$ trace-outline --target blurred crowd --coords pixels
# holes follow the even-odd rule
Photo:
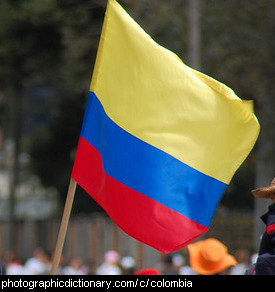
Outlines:
[[[155,265],[146,269],[138,270],[135,259],[130,256],[121,256],[117,251],[111,250],[107,251],[99,266],[93,269],[84,263],[83,259],[77,257],[67,260],[62,257],[59,267],[58,274],[63,275],[136,275],[144,274],[149,275],[187,275],[210,274],[244,275],[257,260],[257,254],[251,254],[247,249],[240,249],[235,252],[234,256],[229,254],[225,245],[216,239],[209,239],[196,242],[180,252],[162,256],[159,262]],[[46,275],[50,274],[51,267],[53,258],[51,254],[41,248],[36,248],[33,252],[32,256],[23,262],[16,258],[12,252],[7,252],[4,256],[1,262],[2,270],[2,274],[11,275]]]
[[[275,177],[269,186],[252,190],[253,195],[257,198],[264,199],[271,199],[272,203],[268,208],[268,211],[260,218],[267,227],[260,240],[260,246],[258,251],[252,254],[246,249],[240,248],[232,255],[225,244],[216,238],[209,238],[192,242],[185,248],[179,252],[161,256],[161,261],[154,266],[143,269],[137,266],[134,258],[130,256],[123,256],[113,249],[106,252],[100,265],[92,269],[84,263],[83,258],[75,257],[67,261],[63,256],[61,259],[58,274],[63,275],[87,275],[91,274],[96,275],[275,275]],[[0,262],[0,274],[13,275],[46,275],[50,274],[53,258],[51,254],[40,248],[36,248],[31,258],[27,259],[24,263],[15,257],[14,253],[10,252],[6,252]]]

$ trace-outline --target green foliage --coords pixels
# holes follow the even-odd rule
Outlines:
[[[16,85],[21,87],[28,82],[30,78],[41,78],[41,74],[49,74],[49,66],[54,64],[57,65],[62,47],[60,40],[61,36],[59,31],[56,27],[56,22],[46,15],[50,15],[50,7],[42,5],[41,1],[39,5],[44,7],[40,10],[36,9],[38,5],[31,5],[39,1],[11,1],[1,0],[0,15],[1,26],[0,33],[0,64],[0,87],[4,89],[12,88]],[[46,4],[54,1],[43,1]]]
[[[94,4],[89,1],[57,1],[58,17],[60,19],[59,24],[56,28],[60,31],[62,47],[59,67],[54,75],[58,81],[59,97],[53,109],[53,121],[43,132],[39,131],[32,140],[30,151],[32,159],[32,167],[35,172],[40,175],[44,184],[57,187],[64,201],[66,196],[69,179],[72,169],[75,152],[80,132],[92,70],[92,64],[94,63],[104,14],[104,7]],[[74,205],[74,210],[79,211],[98,210],[97,205],[89,198],[82,194],[81,196],[77,196]],[[87,199],[90,199],[87,205]],[[82,192],[79,188],[78,192]]]
[[[69,177],[72,169],[73,157],[80,131],[92,69],[92,65],[94,62],[104,14],[104,6],[86,0],[76,1],[48,0],[44,1],[30,0],[19,0],[15,1],[3,0],[0,4],[0,88],[4,93],[5,104],[10,104],[9,100],[14,88],[18,88],[19,95],[23,95],[23,139],[31,156],[31,167],[34,173],[38,175],[46,186],[56,186],[64,201],[66,196]],[[35,131],[25,130],[29,114],[36,117],[35,121],[39,120],[39,116],[48,116],[47,122],[36,124]],[[56,92],[54,99],[48,92],[52,87]],[[36,93],[38,102],[34,102],[33,97]],[[39,106],[39,102],[46,102],[44,106]],[[78,203],[86,206],[88,204]],[[5,113],[9,112],[6,108]]]

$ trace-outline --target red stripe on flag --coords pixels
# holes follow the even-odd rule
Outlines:
[[[91,145],[88,141],[81,137],[79,143],[72,176],[83,189],[100,204],[119,227],[131,236],[165,253],[169,253],[180,249],[187,245],[201,235],[210,229],[202,225],[150,198],[130,188],[109,176],[103,168],[101,155],[99,151]]]
[[[275,232],[275,224],[270,224],[272,225],[267,226],[267,234],[271,234],[271,233]]]

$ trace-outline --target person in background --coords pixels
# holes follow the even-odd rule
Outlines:
[[[176,253],[172,255],[172,262],[175,272],[176,275],[179,275],[180,273],[180,271],[183,266],[185,262],[184,256],[182,254]]]
[[[182,250],[183,254],[183,262],[180,268],[179,269],[179,275],[195,275],[199,274],[190,266],[190,256],[188,250],[188,248],[185,248]]]
[[[229,272],[230,275],[242,275],[246,272],[250,265],[249,264],[249,251],[245,249],[240,249],[236,251],[235,256],[235,257],[237,261],[238,262],[236,266],[232,267]]]
[[[50,274],[51,264],[51,254],[41,248],[36,248],[33,253],[33,257],[27,260],[24,266],[26,276],[27,275],[45,275]]]
[[[25,270],[23,265],[21,261],[15,256],[14,252],[10,251],[7,251],[5,255],[5,266],[6,264],[5,270],[5,274],[8,275],[23,275],[25,274]]]
[[[227,247],[220,241],[214,238],[209,238],[209,239],[198,241],[187,246],[189,253],[191,267],[200,275],[224,275],[228,274],[228,269],[236,265],[237,263],[236,259],[228,253]]]
[[[63,274],[66,275],[87,275],[88,271],[88,269],[83,263],[82,259],[79,257],[73,257],[69,263],[69,265],[63,268]]]
[[[122,274],[122,270],[120,266],[120,256],[117,251],[111,250],[107,252],[106,252],[104,256],[104,261],[98,268],[96,272],[96,275],[120,275]]]
[[[264,199],[271,199],[272,203],[268,208],[268,212],[261,216],[262,221],[266,224],[266,230],[263,235],[261,239],[259,251],[257,261],[255,265],[255,271],[256,275],[275,275],[275,179],[274,177],[269,187],[265,187],[252,190],[252,194],[257,198]]]
[[[126,256],[121,259],[122,274],[125,275],[133,275],[135,273],[136,263],[134,258],[130,256]]]
[[[179,273],[174,265],[173,260],[173,255],[169,254],[167,255],[165,255],[162,261],[162,266],[161,271],[163,275],[176,275]]]

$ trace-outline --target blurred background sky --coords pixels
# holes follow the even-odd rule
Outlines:
[[[13,245],[12,235],[14,231],[13,224],[16,220],[44,220],[61,216],[65,200],[81,125],[106,6],[106,0],[0,0],[0,220],[8,225],[9,231],[9,247]],[[248,214],[253,224],[251,247],[256,247],[262,228],[259,217],[266,209],[267,201],[254,201],[250,191],[257,186],[268,186],[275,175],[275,65],[275,1],[271,0],[218,0],[146,0],[120,0],[121,4],[138,23],[160,44],[176,53],[186,64],[224,83],[233,89],[240,98],[254,101],[255,112],[261,125],[260,137],[254,149],[235,175],[219,207],[218,214],[224,215],[228,222],[234,213]],[[102,209],[78,186],[73,207],[73,216],[103,213]]]

